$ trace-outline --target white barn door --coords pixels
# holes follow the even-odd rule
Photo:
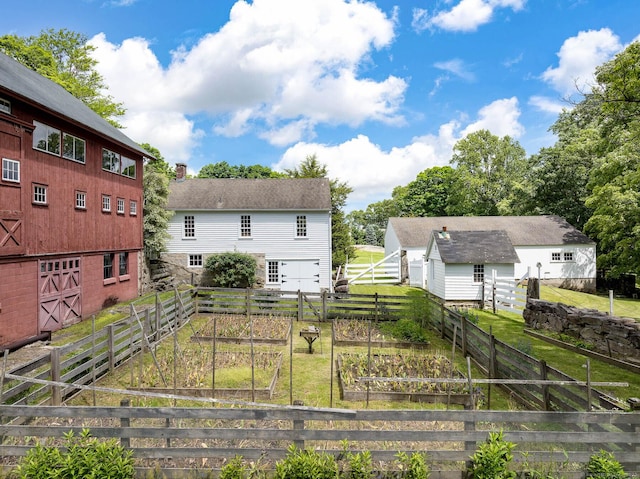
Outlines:
[[[320,293],[320,264],[319,260],[285,260],[281,262],[281,274],[282,290],[287,291],[295,291],[299,290],[305,292]]]

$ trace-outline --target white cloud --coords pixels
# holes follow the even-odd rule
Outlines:
[[[609,60],[612,56],[623,48],[617,36],[608,27],[597,31],[593,30],[580,32],[577,36],[569,38],[565,41],[557,54],[559,61],[557,68],[549,67],[542,75],[542,79],[551,85],[555,90],[564,95],[569,96],[579,91],[586,93],[590,91],[591,87],[595,82],[594,77],[595,68]]]
[[[450,10],[434,11],[431,16],[427,10],[417,8],[413,10],[413,14],[412,27],[418,32],[433,28],[439,28],[444,30],[469,32],[474,31],[480,26],[490,22],[496,9],[501,8],[510,8],[514,11],[522,10],[527,0],[460,0],[460,2],[453,6]]]
[[[320,163],[327,165],[329,177],[346,181],[354,190],[349,199],[348,209],[364,209],[368,204],[390,197],[395,186],[404,185],[415,179],[418,173],[429,167],[448,165],[456,142],[468,134],[483,128],[488,129],[495,135],[518,137],[523,133],[523,128],[518,121],[519,112],[515,98],[494,101],[480,110],[476,121],[463,127],[462,120],[454,120],[440,126],[437,135],[426,135],[414,138],[409,145],[385,150],[371,141],[369,137],[361,135],[338,145],[300,142],[286,150],[279,162],[271,166],[277,170],[292,169],[299,165],[300,159],[312,154],[316,154]]]
[[[215,133],[227,136],[238,136],[252,131],[276,145],[284,145],[314,137],[314,128],[320,124],[357,126],[372,120],[390,124],[400,124],[404,121],[399,112],[407,86],[406,80],[393,76],[377,80],[360,77],[360,65],[369,61],[371,51],[388,47],[393,40],[397,9],[390,19],[372,3],[340,0],[281,0],[277,2],[255,0],[251,3],[240,0],[231,8],[229,21],[216,32],[205,35],[192,47],[183,46],[172,52],[172,61],[166,68],[161,66],[148,41],[140,38],[127,39],[119,45],[111,44],[102,33],[90,41],[96,47],[95,56],[99,62],[98,68],[115,99],[124,103],[129,113],[122,122],[133,130],[129,118],[136,117],[142,112],[158,112],[158,118],[172,121],[165,126],[183,133],[187,150],[198,136],[187,116],[205,113],[216,121]],[[137,126],[144,142],[150,135]],[[188,131],[183,127],[190,124],[192,130]]]
[[[468,70],[464,62],[460,59],[451,59],[451,60],[440,62],[435,63],[434,66],[439,69],[452,73],[457,76],[469,82],[475,81],[475,75]]]
[[[566,108],[570,108],[567,104],[557,100],[542,96],[532,96],[527,103],[537,109],[546,113],[558,114],[562,112]]]

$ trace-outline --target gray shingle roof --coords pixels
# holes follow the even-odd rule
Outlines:
[[[170,193],[167,208],[173,210],[312,210],[329,211],[331,207],[331,201],[329,180],[325,178],[307,178],[303,179],[187,179],[183,181],[172,181],[169,186]]]
[[[121,131],[102,118],[82,102],[56,83],[44,77],[19,63],[0,51],[0,90],[5,89],[28,103],[35,104],[75,123],[83,126],[99,134],[136,151],[147,157],[152,156],[129,138]]]
[[[519,258],[506,232],[502,230],[494,231],[449,231],[445,232],[437,231],[432,233],[443,263],[484,264],[505,264],[520,263]]]
[[[426,247],[433,230],[440,230],[446,226],[448,231],[476,231],[505,230],[513,246],[545,246],[567,244],[595,244],[590,238],[571,225],[561,217],[553,215],[542,215],[540,216],[471,216],[449,217],[396,217],[388,219],[393,228],[400,242],[403,247]]]

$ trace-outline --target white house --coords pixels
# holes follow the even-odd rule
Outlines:
[[[445,302],[479,302],[483,300],[483,290],[485,275],[490,275],[496,279],[514,279],[514,265],[519,262],[518,256],[505,231],[452,231],[444,230],[432,232],[427,246],[428,274],[427,282],[428,290]]]
[[[324,178],[296,179],[185,179],[186,166],[178,164],[177,179],[170,184],[168,206],[175,213],[169,223],[167,250],[162,256],[163,261],[172,265],[174,274],[179,271],[184,275],[194,273],[199,277],[209,254],[237,251],[255,256],[258,264],[257,286],[286,291],[320,292],[331,288],[331,201],[329,180]]]
[[[552,215],[534,216],[418,217],[395,217],[389,219],[385,237],[385,251],[387,255],[400,249],[406,255],[408,262],[422,261],[425,266],[423,270],[423,285],[428,288],[428,280],[431,275],[426,257],[428,244],[433,231],[440,231],[445,228],[448,232],[459,231],[491,231],[502,230],[506,233],[518,256],[519,262],[514,263],[513,279],[519,279],[529,272],[531,276],[541,278],[546,284],[586,291],[594,291],[596,284],[596,245],[593,241],[561,217]]]

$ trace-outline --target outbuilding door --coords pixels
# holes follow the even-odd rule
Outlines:
[[[81,317],[81,283],[80,268],[81,262],[79,257],[45,260],[39,261],[39,332],[60,330],[64,324],[76,318]]]
[[[282,290],[289,291],[315,292],[320,293],[320,264],[319,260],[285,260],[281,262],[281,274]]]

